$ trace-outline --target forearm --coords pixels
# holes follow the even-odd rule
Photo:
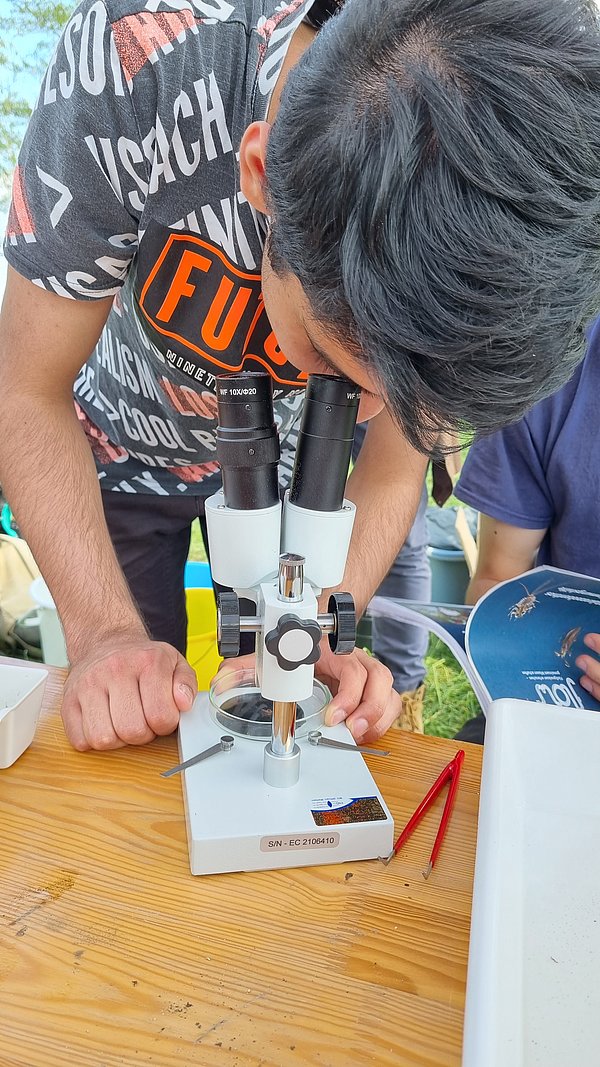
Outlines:
[[[362,487],[355,483],[348,486],[348,496],[357,506],[355,525],[343,582],[344,588],[353,593],[359,615],[365,610],[370,600],[389,571],[412,526],[420,498],[421,487],[416,488],[411,485],[397,487],[393,495],[386,486],[371,486],[367,495]]]
[[[354,596],[358,613],[362,613],[392,565],[410,530],[418,508],[427,466],[427,459],[410,448],[397,434],[396,428],[387,425],[384,433],[377,429],[369,440],[370,428],[359,459],[348,482],[346,496],[356,504],[357,511],[343,585]]]
[[[534,567],[538,549],[546,533],[545,529],[525,529],[508,524],[482,513],[480,517],[478,540],[478,556],[476,569],[467,589],[466,602],[473,605],[490,589],[501,582],[509,580]]]
[[[490,589],[494,587],[498,583],[498,579],[486,577],[479,577],[476,572],[471,579],[467,588],[465,599],[465,604],[473,605]]]
[[[99,641],[111,633],[122,631],[145,633],[145,628],[130,595],[112,546],[104,518],[97,476],[90,449],[76,416],[71,395],[45,397],[30,395],[13,387],[4,394],[0,442],[0,479],[24,536],[29,544],[53,596],[64,628],[69,656],[72,662],[84,655]]]

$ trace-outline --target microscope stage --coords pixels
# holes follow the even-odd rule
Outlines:
[[[389,854],[393,845],[393,821],[361,754],[348,752],[313,745],[301,737],[300,778],[295,786],[274,789],[263,781],[264,741],[236,736],[231,751],[221,751],[181,773],[192,875],[306,866],[375,858]],[[207,693],[200,693],[191,711],[181,716],[178,740],[182,762],[217,744],[227,730],[212,720]],[[352,744],[350,732],[342,725],[321,730],[324,736]]]

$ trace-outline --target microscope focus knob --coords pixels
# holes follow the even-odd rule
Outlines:
[[[318,622],[313,619],[304,620],[292,614],[284,614],[279,619],[276,626],[265,636],[265,645],[269,653],[275,657],[280,668],[285,671],[292,671],[301,666],[315,663],[319,659],[320,653],[321,628]]]
[[[354,650],[356,641],[356,616],[355,605],[351,594],[342,592],[331,594],[328,604],[328,612],[334,615],[336,622],[335,632],[329,635],[329,643],[333,652],[338,655],[348,655]]]
[[[233,658],[239,656],[240,646],[240,615],[239,598],[235,592],[220,592],[217,597],[217,644],[220,655],[226,658]]]

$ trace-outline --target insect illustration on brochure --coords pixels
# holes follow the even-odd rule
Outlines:
[[[508,613],[509,619],[517,619],[523,617],[531,612],[536,607],[538,596],[548,587],[550,583],[545,583],[537,589],[530,593],[525,584],[521,582],[520,584],[526,592],[526,596],[522,598],[512,606]]]
[[[566,663],[568,662],[573,646],[577,639],[580,633],[582,628],[580,625],[567,631],[561,640],[560,648],[554,654]]]

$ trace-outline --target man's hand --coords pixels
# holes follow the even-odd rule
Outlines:
[[[401,714],[401,697],[392,689],[392,676],[388,668],[362,650],[356,648],[350,656],[335,656],[325,638],[321,645],[321,657],[314,669],[319,679],[326,684],[334,696],[326,711],[325,725],[332,726],[344,721],[357,743],[376,741],[383,735]],[[223,661],[217,677],[228,672],[254,668],[255,661],[254,654],[236,659]]]
[[[136,635],[112,637],[98,646],[72,668],[65,689],[62,710],[62,716],[66,734],[73,747],[79,751],[116,749],[128,745],[143,745],[160,735],[168,735],[178,727],[180,714],[190,709],[197,691],[197,683],[194,671],[174,648],[165,643],[153,642],[150,638]]]
[[[356,648],[351,655],[337,657],[324,642],[321,647],[321,657],[316,666],[316,674],[331,690],[333,698],[326,711],[326,725],[333,726],[344,721],[357,743],[377,741],[401,715],[401,696],[393,688],[393,678],[389,669],[362,649]]]
[[[580,679],[580,685],[596,699],[600,701],[600,660],[591,656],[579,656],[576,661],[576,666],[585,673]],[[600,634],[591,633],[584,636],[584,644],[600,657]]]

